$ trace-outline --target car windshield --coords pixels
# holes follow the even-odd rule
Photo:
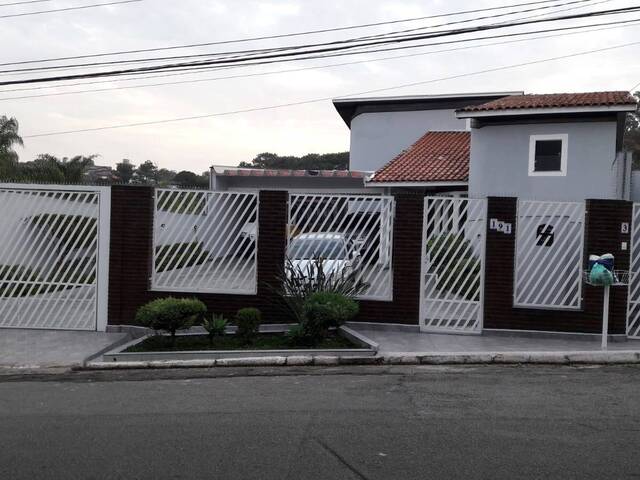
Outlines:
[[[305,260],[317,257],[334,260],[337,259],[346,259],[346,252],[343,241],[339,239],[323,238],[294,238],[289,245],[288,257],[293,260]]]

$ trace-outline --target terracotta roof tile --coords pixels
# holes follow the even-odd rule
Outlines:
[[[492,111],[519,109],[555,108],[578,107],[615,106],[633,105],[638,102],[628,91],[610,91],[607,92],[567,93],[551,94],[530,94],[509,96],[479,105],[471,106],[459,110],[465,112]]]
[[[410,147],[401,153],[390,162],[376,172],[370,182],[428,182],[451,181],[468,181],[470,150],[470,132],[448,132],[428,132],[419,139]]]

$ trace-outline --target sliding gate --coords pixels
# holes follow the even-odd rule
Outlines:
[[[486,199],[476,199],[441,197],[426,197],[424,210],[421,285],[420,326],[422,331],[446,333],[480,333],[482,328],[483,311],[484,255],[486,228]]]
[[[633,209],[631,239],[630,273],[629,277],[628,294],[628,303],[626,333],[629,338],[640,338],[640,203],[633,203]]]
[[[103,330],[106,326],[106,287],[108,275],[109,205],[109,189],[97,187],[11,186],[0,186],[0,328],[21,328],[83,330]]]

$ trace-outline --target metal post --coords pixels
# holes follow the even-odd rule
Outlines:
[[[609,311],[609,302],[610,288],[609,284],[604,286],[603,309],[602,339],[601,348],[603,350],[607,350],[607,346]]]

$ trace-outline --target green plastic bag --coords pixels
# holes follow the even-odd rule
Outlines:
[[[612,272],[603,265],[595,262],[589,274],[589,280],[591,284],[598,285],[610,285],[614,283],[614,278]]]

